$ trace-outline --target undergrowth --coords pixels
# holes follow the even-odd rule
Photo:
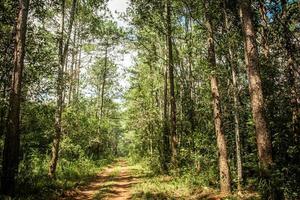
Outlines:
[[[133,164],[131,168],[132,173],[137,177],[141,179],[141,181],[133,187],[132,191],[133,195],[132,199],[137,200],[178,200],[182,199],[186,200],[207,199],[239,199],[236,194],[234,195],[225,197],[219,194],[218,190],[213,187],[211,182],[215,177],[208,171],[202,173],[198,173],[194,171],[187,171],[183,170],[178,174],[167,175],[161,174],[157,174],[155,170],[151,169],[151,163],[148,161],[141,161],[143,162]],[[259,199],[251,194],[249,195],[244,195],[243,199]]]
[[[22,162],[20,167],[20,171],[18,179],[19,184],[17,190],[19,195],[18,195],[17,199],[23,200],[44,199],[55,199],[59,196],[66,190],[85,184],[91,181],[102,168],[107,165],[113,161],[113,159],[103,159],[95,160],[84,157],[74,160],[67,160],[63,158],[60,159],[57,170],[55,179],[50,179],[48,176],[49,158],[45,156],[44,157],[38,156],[32,159],[30,163]]]

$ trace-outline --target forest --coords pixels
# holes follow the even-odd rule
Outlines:
[[[161,200],[232,199],[300,200],[300,1],[296,0],[47,0],[0,0],[0,199],[8,200],[17,199],[39,200],[98,199],[118,200],[123,199]]]

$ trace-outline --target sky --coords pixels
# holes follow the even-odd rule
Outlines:
[[[122,27],[127,27],[128,25],[128,23],[120,18],[119,15],[121,13],[125,13],[130,3],[129,0],[109,0],[108,5],[108,7],[112,14],[114,19],[115,19],[118,25]]]
[[[120,27],[125,27],[125,29],[128,25],[128,23],[119,17],[120,12],[121,13],[125,13],[127,8],[128,8],[130,0],[109,0],[108,4],[108,8],[109,8],[112,14],[114,19]],[[133,65],[134,61],[134,57],[135,53],[134,52],[124,53],[121,59],[117,59],[117,63],[119,68],[119,73],[124,74],[125,74],[125,72],[129,67]],[[119,84],[124,88],[128,88],[129,84],[126,77],[119,79]],[[119,48],[123,48],[121,44]]]

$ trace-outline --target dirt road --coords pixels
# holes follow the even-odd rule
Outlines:
[[[131,192],[131,187],[139,181],[138,177],[133,176],[130,170],[130,168],[125,161],[118,161],[116,164],[109,166],[100,173],[95,178],[95,179],[86,186],[83,186],[70,191],[67,191],[61,199],[62,200],[72,200],[70,199],[79,200],[96,200],[100,199],[109,200],[125,200],[130,199],[132,195]]]

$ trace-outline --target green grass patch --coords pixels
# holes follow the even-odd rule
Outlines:
[[[119,175],[121,171],[121,167],[120,166],[116,166],[116,168],[115,166],[109,176],[113,178],[114,177],[118,176]]]
[[[130,167],[135,176],[140,177],[140,182],[133,187],[132,190],[133,195],[132,199],[135,200],[185,200],[208,199],[232,199],[230,200],[239,199],[236,194],[228,197],[222,197],[214,187],[210,187],[211,181],[207,178],[209,172],[201,174],[202,173],[196,174],[193,172],[184,172],[177,176],[173,175],[172,176],[164,175],[157,175],[149,168],[147,163],[143,163],[136,164]],[[253,195],[245,195],[243,199],[259,199],[253,197]]]
[[[62,158],[59,162],[56,174],[56,179],[50,179],[48,176],[48,165],[49,159],[46,158],[42,159],[36,159],[36,161],[31,163],[31,165],[27,174],[22,170],[25,170],[21,168],[21,172],[18,180],[19,184],[18,189],[18,195],[17,199],[23,200],[44,199],[55,199],[59,196],[65,191],[89,183],[103,168],[113,161],[112,159],[108,160],[93,160],[86,158],[82,158],[77,160],[69,161]]]
[[[132,172],[135,176],[140,177],[141,181],[133,187],[133,199],[163,199],[161,200],[168,199],[174,200],[177,199],[188,199],[192,197],[197,193],[202,193],[206,196],[213,194],[213,192],[204,187],[200,191],[199,189],[201,181],[198,181],[198,186],[194,188],[195,180],[191,181],[192,177],[187,175],[179,176],[155,175],[148,166],[147,163],[141,163],[135,165],[130,168]]]

